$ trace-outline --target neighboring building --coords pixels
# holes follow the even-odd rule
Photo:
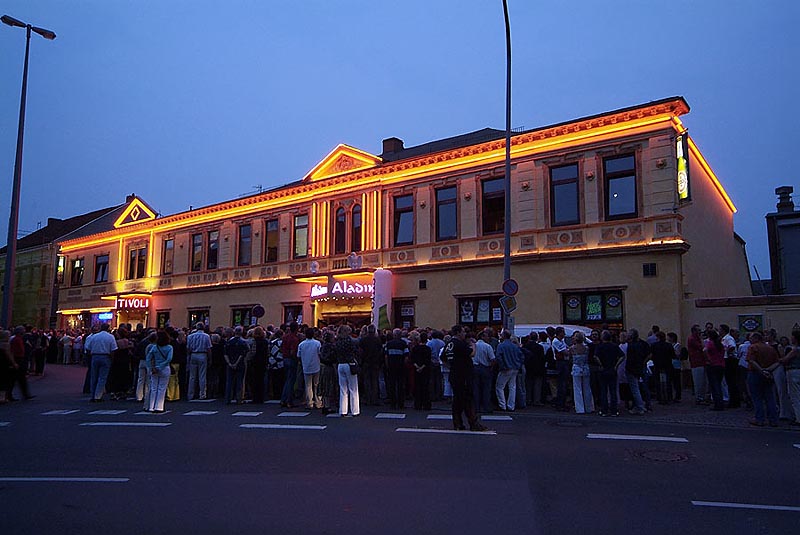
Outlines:
[[[58,272],[57,241],[69,234],[73,235],[88,224],[109,213],[113,213],[118,207],[111,207],[76,216],[66,219],[48,218],[47,225],[40,229],[17,240],[16,268],[11,321],[12,325],[28,324],[40,328],[47,328],[55,325],[59,283],[58,276],[64,272]],[[0,280],[3,280],[7,247],[2,247],[0,251]],[[0,287],[0,297],[4,289]]]
[[[261,304],[267,311],[262,323],[296,320],[315,325],[346,320],[359,324],[369,322],[373,306],[382,326],[501,326],[504,207],[504,131],[487,129],[406,149],[398,138],[385,139],[381,156],[340,144],[300,181],[266,192],[156,219],[117,222],[93,234],[60,240],[67,271],[59,302],[61,325],[95,322],[102,316],[118,322],[186,326],[202,320],[213,326],[252,322],[253,305]],[[516,323],[562,323],[645,328],[653,323],[688,332],[688,326],[699,319],[695,299],[751,293],[744,244],[733,232],[734,205],[678,118],[690,110],[683,97],[675,97],[519,133],[512,135],[511,222],[512,277],[518,281]],[[108,263],[108,279],[98,282],[72,275],[77,266],[96,266],[99,258]]]
[[[800,294],[800,210],[796,209],[792,200],[793,186],[783,186],[776,188],[775,193],[779,198],[777,205],[777,212],[767,214],[766,219],[771,271],[772,293],[777,295],[788,294]]]

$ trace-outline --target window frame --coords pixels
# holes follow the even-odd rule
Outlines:
[[[603,157],[602,161],[604,196],[604,213],[606,221],[633,219],[639,217],[639,191],[638,176],[639,176],[636,153],[628,153]],[[616,180],[622,180],[626,178],[631,178],[633,185],[633,212],[629,212],[612,215],[610,213],[610,182]],[[616,160],[621,160],[628,158],[632,159],[632,168],[619,171],[607,172],[608,161]]]
[[[309,215],[306,211],[305,213],[297,214],[293,216],[293,232],[292,236],[293,240],[292,247],[293,259],[303,259],[308,257],[309,233]],[[305,232],[305,247],[303,251],[298,251],[298,238],[301,232]],[[298,225],[298,219],[305,218],[305,223],[301,225]]]
[[[351,210],[351,216],[350,227],[351,231],[350,242],[350,250],[354,252],[360,252],[363,248],[362,232],[363,226],[363,210],[360,204],[356,203]]]
[[[251,223],[245,223],[238,226],[237,231],[237,267],[249,267],[252,263],[252,243],[253,229]],[[248,235],[244,236],[243,231],[246,227]]]
[[[392,196],[393,219],[393,247],[403,246],[414,245],[415,241],[415,226],[414,197],[413,193],[407,193],[403,194]],[[410,239],[407,241],[399,241],[399,233],[404,217],[410,214]],[[409,205],[398,209],[398,201],[402,199],[410,199]]]
[[[214,229],[206,232],[207,245],[206,250],[207,250],[205,262],[206,270],[215,270],[219,268],[219,247],[220,229]],[[212,239],[212,235],[215,237]]]
[[[191,234],[190,255],[189,267],[191,272],[198,272],[203,270],[204,250],[204,236],[202,232],[198,233]]]
[[[94,283],[96,284],[108,282],[110,255],[107,253],[99,255],[95,255],[94,278]],[[105,266],[103,273],[100,272],[101,266]],[[99,259],[105,258],[105,262],[101,263]]]
[[[551,227],[577,225],[581,223],[580,196],[581,196],[580,185],[580,166],[578,162],[572,162],[548,167],[550,198],[550,221]],[[556,187],[570,184],[575,184],[575,207],[576,219],[557,221],[557,206]],[[554,171],[568,168],[575,167],[575,174],[574,178],[565,178],[553,179]]]
[[[278,218],[274,218],[265,220],[265,230],[264,263],[273,263],[277,262],[279,257],[280,237],[280,222]],[[270,247],[270,238],[271,236],[275,238],[275,242],[274,247]],[[274,230],[270,230],[270,224],[274,222]],[[271,258],[270,253],[274,250],[274,258]]]
[[[331,227],[333,231],[332,234],[332,251],[334,255],[341,255],[347,253],[347,212],[344,207],[340,206],[334,212]]]
[[[171,275],[174,270],[174,248],[175,242],[174,238],[166,238],[163,240],[162,251],[162,275]]]
[[[84,257],[79,257],[73,259],[70,263],[70,286],[79,286],[83,285],[83,279],[85,272],[85,261]]]
[[[562,314],[562,319],[565,324],[573,324],[595,326],[599,326],[603,324],[608,324],[616,328],[621,328],[625,322],[625,301],[624,290],[620,289],[611,289],[585,290],[581,289],[575,291],[561,292]],[[587,297],[600,297],[600,318],[589,318],[587,312]],[[576,309],[568,303],[574,299],[579,301],[578,307],[580,311],[580,318],[568,316],[568,309]],[[616,308],[620,308],[619,317],[609,317],[609,308]],[[616,298],[619,302],[617,307],[611,307],[609,299]]]
[[[440,242],[458,239],[459,235],[459,218],[458,195],[458,186],[453,184],[434,189],[435,211],[435,220],[434,224],[435,228],[435,241]],[[453,224],[454,230],[453,235],[443,235],[441,225],[444,218],[441,216],[443,206],[447,207],[453,205],[454,214],[453,215],[454,219]],[[451,190],[455,193],[451,199],[440,200],[439,196],[441,192]]]
[[[126,280],[135,280],[145,278],[147,273],[147,244],[131,246],[128,251],[128,262],[126,276],[127,274]]]
[[[504,233],[505,221],[505,176],[488,178],[481,180],[480,184],[481,188],[481,236],[496,236]],[[487,230],[487,221],[493,220],[497,213],[502,214],[498,220],[501,224],[499,229],[491,230]],[[486,185],[491,182],[496,182],[498,181],[503,184],[503,188],[499,191],[492,191],[487,196],[486,189]],[[502,200],[501,205],[502,209],[495,210],[491,210],[487,208],[491,204],[487,201],[498,199]],[[486,217],[490,215],[494,217]]]

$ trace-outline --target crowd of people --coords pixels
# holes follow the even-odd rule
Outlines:
[[[455,429],[465,428],[464,414],[471,430],[483,430],[476,414],[550,405],[559,410],[616,417],[623,409],[636,416],[653,410],[653,404],[680,403],[684,390],[691,390],[696,405],[711,405],[711,410],[746,408],[754,411],[753,426],[776,425],[781,419],[800,426],[800,331],[779,339],[774,331],[741,334],[725,325],[694,325],[684,345],[675,333],[653,326],[644,339],[636,329],[618,332],[607,329],[593,330],[588,338],[579,330],[568,336],[563,327],[553,327],[518,338],[510,332],[488,328],[475,332],[458,325],[446,331],[427,328],[378,331],[372,324],[355,331],[348,324],[318,328],[296,324],[209,329],[201,322],[191,330],[169,327],[157,330],[121,325],[112,331],[106,323],[89,330],[45,331],[22,327],[0,332],[0,403],[12,402],[15,384],[25,400],[32,397],[25,376],[43,374],[46,361],[86,366],[84,389],[93,404],[110,399],[134,399],[144,404],[145,411],[163,412],[166,400],[221,399],[230,404],[279,400],[282,407],[301,406],[327,414],[338,411],[342,416],[359,416],[361,403],[401,410],[410,402],[416,410],[430,410],[433,401],[450,401]]]

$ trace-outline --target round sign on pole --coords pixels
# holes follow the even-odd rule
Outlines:
[[[265,308],[261,305],[260,304],[253,306],[253,307],[251,311],[251,315],[256,318],[260,318],[264,316],[265,314]]]
[[[519,287],[518,282],[514,279],[506,279],[502,285],[502,290],[505,295],[514,296],[518,293]]]

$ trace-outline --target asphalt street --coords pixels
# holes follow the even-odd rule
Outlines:
[[[12,534],[141,533],[433,533],[622,533],[634,530],[651,534],[700,533],[794,533],[800,519],[800,433],[785,429],[754,429],[667,423],[639,418],[609,418],[528,410],[483,421],[493,433],[454,433],[446,411],[419,412],[409,409],[396,414],[365,406],[358,418],[331,418],[297,409],[288,412],[276,405],[170,402],[166,414],[140,414],[140,404],[131,401],[90,404],[78,392],[81,369],[52,367],[46,378],[33,383],[35,400],[0,406],[0,532]]]

